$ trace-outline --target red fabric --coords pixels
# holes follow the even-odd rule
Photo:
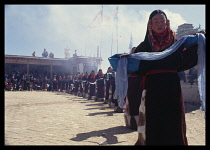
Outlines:
[[[139,75],[135,73],[128,73],[131,75],[128,77],[138,77]]]
[[[105,76],[104,75],[103,73],[101,74],[97,74],[97,77],[101,78]]]
[[[129,76],[132,77],[139,77],[136,75],[131,75],[133,76]]]
[[[90,78],[96,78],[96,75],[90,75]]]
[[[187,50],[187,48],[184,48],[183,51]]]
[[[168,33],[166,29],[165,29],[163,33],[159,34],[161,33],[157,33],[153,32],[153,35],[158,37],[161,38],[162,38],[168,34],[166,33]]]
[[[156,52],[161,50],[170,45],[172,42],[174,38],[174,33],[170,28],[170,24],[168,19],[167,22],[167,26],[163,33],[159,34],[158,33],[154,33],[151,26],[152,26],[151,24],[151,20],[149,20],[148,25],[149,34],[150,42],[152,46],[153,51],[157,51]]]

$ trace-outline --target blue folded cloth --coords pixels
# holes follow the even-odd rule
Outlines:
[[[169,48],[161,52],[144,52],[134,53],[130,55],[127,57],[119,58],[115,58],[120,55],[122,54],[116,54],[109,58],[110,63],[116,70],[116,82],[115,80],[116,85],[116,89],[114,95],[114,99],[118,99],[118,103],[119,107],[123,108],[124,104],[124,99],[127,93],[128,83],[128,74],[127,74],[130,68],[127,67],[131,66],[129,64],[129,58],[131,61],[131,58],[139,60],[139,62],[138,67],[140,63],[140,60],[158,60],[166,57],[174,53],[184,42],[184,46],[187,47],[194,43],[198,43],[198,47],[197,51],[198,57],[198,88],[200,96],[202,110],[206,111],[205,103],[206,99],[205,92],[205,88],[206,75],[205,77],[206,69],[205,65],[206,61],[206,57],[205,59],[206,53],[206,46],[205,35],[200,33],[198,33],[194,36],[184,36],[181,38]]]
[[[184,46],[187,47],[195,43],[198,43],[198,36],[194,35],[189,35],[184,43]]]
[[[127,71],[128,73],[132,73],[133,72],[138,71],[140,63],[140,60],[138,60],[134,58],[129,58],[128,56]],[[115,71],[117,70],[118,62],[120,59],[118,56],[123,54],[127,54],[126,53],[122,53],[120,54],[116,54],[108,58],[109,61],[114,71]]]

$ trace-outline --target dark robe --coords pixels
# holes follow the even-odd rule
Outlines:
[[[105,79],[106,90],[105,95],[105,100],[108,100],[109,98],[110,82],[110,79],[112,74],[111,73],[107,73],[104,75]]]
[[[62,91],[65,90],[66,90],[66,79],[64,77],[62,80]]]
[[[42,84],[42,89],[45,90],[47,89],[47,79],[43,78],[42,81],[43,81]]]
[[[57,91],[58,89],[58,80],[54,79],[53,80],[53,91]]]
[[[130,111],[129,110],[130,115],[137,115],[139,114],[139,110],[141,95],[141,77],[136,75],[131,75],[128,79],[128,88],[127,95],[129,102],[129,109]]]
[[[97,73],[96,77],[97,81],[96,85],[97,83],[97,90],[96,97],[99,98],[104,98],[104,92],[105,88],[104,85],[105,87],[104,80],[104,76],[99,76]]]
[[[84,86],[84,92],[85,94],[88,93],[88,77],[86,77],[84,76],[82,80],[83,80],[84,84],[83,82]]]
[[[114,94],[116,86],[115,83],[115,72],[112,72],[112,75],[110,79],[111,91],[112,91],[111,94],[111,102],[115,104],[115,106],[118,106],[118,100],[116,99],[114,99]]]
[[[96,85],[94,84],[90,84],[93,83],[96,81],[96,76],[95,75],[93,76],[90,75],[88,79],[89,84],[90,82],[89,93],[89,98],[88,99],[92,98],[90,97],[92,96],[96,96]]]
[[[79,86],[79,80],[74,80],[74,94],[77,95],[78,94]]]
[[[129,78],[128,79],[128,87],[127,94],[126,98],[127,98],[126,104],[125,115],[124,113],[126,127],[128,127],[135,130],[137,129],[138,118],[139,112],[139,108],[141,101],[142,90],[141,89],[141,77],[135,74],[131,74]]]
[[[58,79],[58,90],[59,88],[61,92],[62,90],[62,79]]]
[[[142,60],[140,66],[138,74],[143,78],[141,86],[142,90],[146,89],[145,105],[146,113],[145,111],[146,119],[146,145],[188,145],[186,134],[185,110],[180,83],[178,72],[186,70],[193,67],[197,64],[197,54],[196,52],[197,48],[197,44],[194,44],[186,48],[182,45],[178,50],[169,56],[159,60],[150,61]],[[147,52],[151,52],[151,47],[145,42],[143,42],[137,47],[135,52],[141,52],[145,51]],[[136,143],[136,145],[140,145],[140,136]]]
[[[82,94],[84,89],[83,87],[83,83],[82,78],[79,78],[79,93]],[[80,96],[81,96],[81,95],[80,94]]]

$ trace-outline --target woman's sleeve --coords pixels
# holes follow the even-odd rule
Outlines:
[[[182,60],[180,67],[176,70],[179,72],[187,70],[191,68],[192,68],[197,65],[198,57],[197,52],[198,44],[196,43],[193,44],[187,47],[182,47],[184,46],[180,47],[180,52],[182,59]]]

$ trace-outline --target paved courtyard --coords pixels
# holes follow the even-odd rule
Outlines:
[[[125,127],[123,113],[114,113],[112,108],[102,102],[96,102],[92,100],[89,100],[65,93],[38,91],[5,91],[5,145],[101,145],[105,144],[108,145],[134,145],[137,139],[137,131],[135,131]],[[187,134],[189,145],[205,145],[205,125],[204,112],[199,110],[199,106],[188,103],[186,103],[187,108],[186,112]]]

